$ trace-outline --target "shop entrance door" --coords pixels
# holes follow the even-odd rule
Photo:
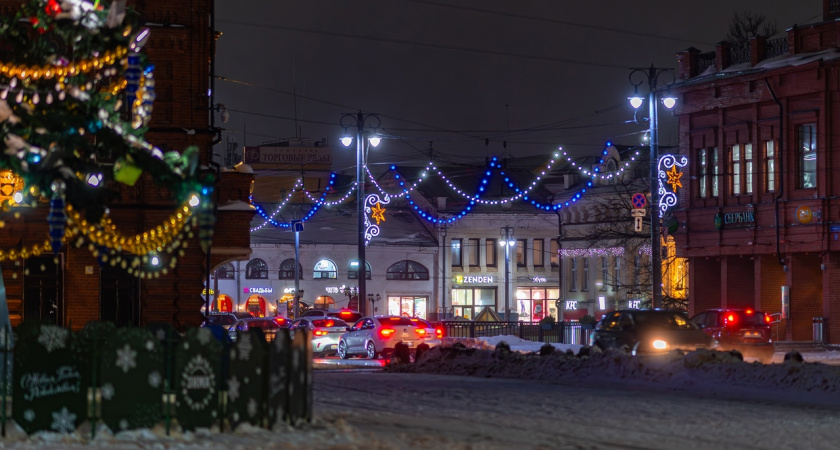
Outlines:
[[[60,265],[55,263],[55,256],[30,257],[26,260],[23,286],[24,320],[34,320],[54,324],[63,324],[64,314],[64,303],[62,294],[63,274]]]
[[[100,320],[113,322],[118,326],[139,326],[139,308],[140,288],[139,279],[129,274],[124,270],[108,265],[101,267],[100,284]]]

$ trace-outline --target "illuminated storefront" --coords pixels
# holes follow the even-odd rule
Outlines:
[[[392,295],[388,295],[388,315],[399,315],[409,317],[417,317],[425,319],[427,315],[428,296],[402,295],[404,296]]]
[[[532,321],[537,322],[549,314],[556,319],[558,317],[556,309],[555,301],[559,296],[559,288],[531,287],[518,287],[516,290],[516,309],[520,321]]]

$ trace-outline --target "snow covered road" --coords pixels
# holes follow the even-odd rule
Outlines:
[[[511,448],[600,448],[722,449],[836,448],[840,437],[840,405],[823,402],[813,396],[769,398],[757,390],[722,388],[717,392],[706,387],[699,393],[683,390],[663,390],[625,380],[579,385],[546,381],[422,374],[367,372],[317,372],[315,376],[316,419],[323,424],[341,424],[350,436],[345,436],[355,444],[367,441],[374,448],[459,448],[482,449]]]

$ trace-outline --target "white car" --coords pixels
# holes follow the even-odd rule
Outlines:
[[[425,335],[423,339],[423,343],[428,345],[430,348],[438,346],[442,343],[443,333],[443,328],[439,326],[436,329],[428,320],[413,317],[409,319],[416,324],[420,328],[425,329]]]
[[[403,342],[412,350],[422,343],[426,334],[425,328],[419,328],[410,318],[399,316],[372,316],[361,318],[340,337],[338,344],[338,356],[345,360],[353,355],[362,355],[374,360],[381,355],[386,356],[393,354],[396,343]]]

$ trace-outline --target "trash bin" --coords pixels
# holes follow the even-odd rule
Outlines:
[[[813,317],[812,324],[813,322],[813,340],[821,343],[825,343],[826,339],[825,332],[825,323],[828,318],[822,317]]]

